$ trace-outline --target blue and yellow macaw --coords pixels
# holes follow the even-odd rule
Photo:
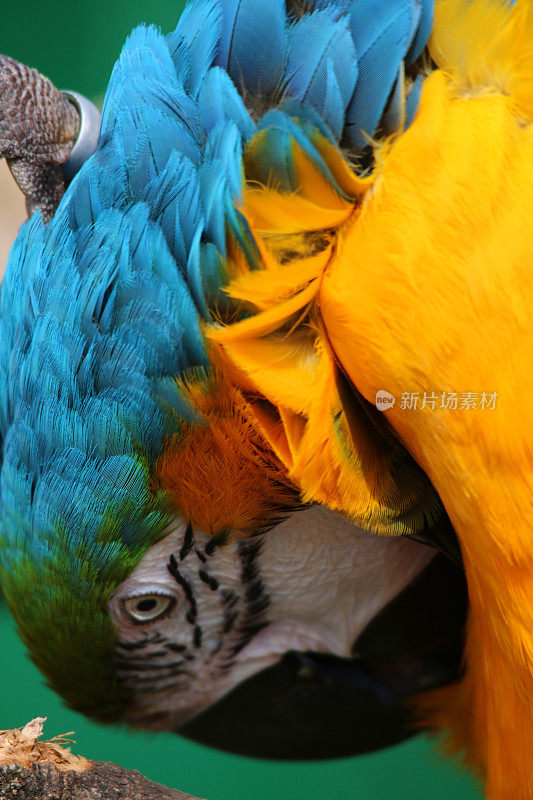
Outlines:
[[[533,560],[528,423],[528,335],[533,323],[528,291],[533,256],[526,232],[533,187],[533,8],[530,0],[423,0],[192,0],[171,35],[143,26],[132,33],[115,67],[104,104],[98,148],[76,175],[50,223],[37,214],[24,225],[12,251],[0,298],[1,584],[32,658],[70,705],[102,720],[126,719],[136,725],[174,729],[188,722],[287,650],[313,651],[349,658],[367,626],[428,567],[426,540],[464,564],[469,600],[463,676],[419,699],[423,722],[449,732],[452,747],[466,750],[469,764],[485,776],[489,800],[533,799]],[[374,403],[384,392],[388,410]]]

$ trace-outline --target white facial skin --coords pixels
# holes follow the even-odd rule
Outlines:
[[[317,506],[293,513],[266,534],[214,548],[210,535],[186,533],[185,521],[175,518],[170,534],[148,551],[133,573],[117,589],[107,609],[118,631],[117,672],[121,684],[131,697],[127,720],[143,727],[176,730],[250,676],[271,665],[290,650],[321,652],[350,657],[353,643],[371,619],[429,563],[435,551],[405,537],[394,538],[371,535],[325,508]]]

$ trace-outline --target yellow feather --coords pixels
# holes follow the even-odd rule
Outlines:
[[[333,144],[317,131],[312,138],[312,142],[326,163],[331,173],[337,184],[347,197],[360,198],[370,189],[373,183],[374,179],[372,175],[364,176],[357,175],[350,167],[339,151]]]
[[[464,682],[430,699],[441,705],[434,718],[452,728],[455,745],[467,747],[469,759],[487,774],[487,797],[491,800],[525,800],[533,798],[533,420],[531,354],[533,350],[533,251],[529,234],[533,192],[533,129],[523,118],[533,110],[527,99],[533,73],[533,49],[524,36],[531,23],[531,4],[519,1],[513,9],[497,10],[492,2],[472,2],[467,20],[458,19],[464,4],[448,0],[438,5],[432,46],[435,56],[447,73],[436,73],[426,81],[419,113],[410,129],[380,153],[379,174],[360,211],[340,232],[337,253],[321,283],[320,306],[332,348],[353,382],[371,402],[380,388],[394,393],[398,400],[386,417],[430,477],[446,507],[461,543],[469,590],[470,605]],[[403,392],[435,393],[499,392],[495,409],[402,408],[400,401]]]
[[[224,343],[224,352],[236,368],[242,371],[253,385],[255,389],[277,406],[283,406],[296,413],[307,415],[315,387],[317,363],[316,355],[310,343],[304,339],[296,342],[289,338],[268,338],[238,340]]]
[[[325,249],[316,255],[309,258],[297,259],[292,263],[282,264],[271,258],[269,264],[264,263],[264,269],[247,272],[233,281],[228,288],[227,292],[233,299],[240,299],[252,304],[259,310],[264,310],[302,290],[322,274],[331,255],[331,248],[329,244]],[[295,248],[300,243],[296,241]]]
[[[286,233],[290,234],[329,229],[334,228],[343,223],[352,211],[352,203],[345,202],[341,208],[327,208],[296,194],[284,194],[265,187],[260,188],[255,184],[250,184],[245,188],[243,208],[250,225],[259,233]]]
[[[310,200],[323,208],[345,210],[347,206],[352,206],[336,190],[333,183],[320,172],[316,168],[307,154],[297,145],[293,144],[292,153],[294,166],[298,181],[298,193]]]
[[[206,333],[211,341],[221,343],[240,341],[263,336],[276,330],[289,320],[295,314],[310,303],[316,295],[318,290],[318,282],[315,278],[306,287],[296,294],[278,305],[229,326],[216,328],[211,326]]]
[[[453,77],[457,88],[463,94],[484,91],[496,91],[509,97],[517,114],[531,119],[533,111],[533,76],[530,71],[533,58],[533,7],[529,0],[519,0],[514,6],[501,0],[438,0],[435,4],[434,26],[429,45],[431,55],[439,67]]]

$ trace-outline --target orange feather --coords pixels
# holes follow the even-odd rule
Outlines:
[[[180,384],[181,391],[201,417],[202,421],[183,425],[181,432],[172,438],[156,464],[155,477],[156,487],[164,489],[172,506],[202,531],[217,535],[231,532],[243,535],[254,532],[282,516],[285,511],[301,506],[299,491],[291,482],[284,467],[259,432],[251,406],[237,390],[214,378],[209,381],[201,380]]]

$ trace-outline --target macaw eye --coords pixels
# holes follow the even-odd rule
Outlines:
[[[162,616],[173,605],[175,601],[173,597],[156,594],[149,594],[132,597],[124,601],[123,606],[126,613],[134,622],[150,622]]]

